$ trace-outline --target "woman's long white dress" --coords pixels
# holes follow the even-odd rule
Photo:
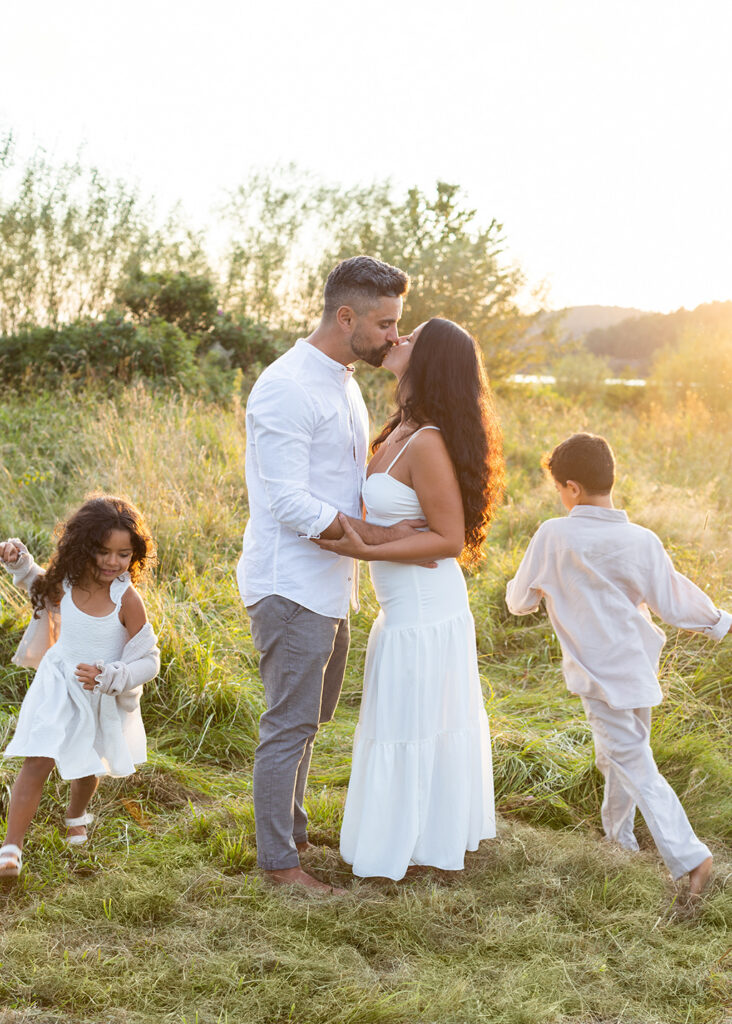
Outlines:
[[[87,615],[74,604],[71,587],[65,583],[60,608],[61,624],[59,638],[41,659],[34,678],[22,703],[15,733],[4,753],[6,757],[40,756],[54,758],[59,775],[66,780],[95,775],[127,776],[135,771],[135,765],[146,760],[146,738],[139,711],[131,715],[124,711],[113,696],[86,690],[74,674],[79,663],[93,664],[97,661],[112,662],[118,660],[129,636],[119,617],[122,596],[130,583],[129,574],[125,573],[110,584],[110,596],[115,605],[114,611],[103,617]]]
[[[462,870],[466,850],[476,850],[481,840],[495,837],[495,815],[489,726],[479,681],[474,624],[462,571],[455,559],[443,559],[435,570],[402,563],[370,562],[371,574],[380,611],[369,636],[361,710],[354,740],[352,766],[340,842],[341,855],[357,875],[402,878],[410,864],[431,865],[444,870]],[[369,522],[387,526],[407,518],[424,517],[415,491],[390,475],[395,458],[385,472],[370,474],[362,492]]]

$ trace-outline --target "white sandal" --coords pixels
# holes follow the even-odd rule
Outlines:
[[[68,827],[87,826],[92,823],[94,819],[92,814],[87,812],[81,816],[76,818],[64,818],[64,824]],[[67,836],[65,842],[70,846],[76,846],[85,844],[88,840],[88,835],[75,835]]]
[[[18,878],[22,869],[22,851],[16,844],[5,844],[0,849],[0,879],[5,878]]]

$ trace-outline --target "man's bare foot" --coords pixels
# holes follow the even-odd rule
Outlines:
[[[708,883],[712,873],[713,862],[713,858],[710,856],[689,872],[689,896],[700,896]]]
[[[299,854],[307,853],[318,848],[307,840],[304,841],[296,843],[296,848]]]
[[[304,887],[311,890],[325,894],[345,894],[347,890],[324,883],[310,875],[299,866],[294,868],[270,871],[264,871],[265,876],[275,885],[295,885]]]

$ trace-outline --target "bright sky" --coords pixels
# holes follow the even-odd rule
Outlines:
[[[485,223],[494,217],[503,222],[510,252],[534,284],[547,280],[552,306],[602,303],[665,311],[716,299],[732,299],[732,134],[730,130],[732,6],[727,0],[374,0],[266,0],[130,0],[114,4],[91,0],[26,0],[3,6],[3,58],[0,64],[0,130],[12,128],[23,152],[40,143],[57,158],[72,157],[83,144],[85,160],[136,182],[165,206],[180,198],[196,223],[204,225],[213,206],[254,168],[292,161],[346,186],[391,176],[397,184],[431,187],[438,178],[463,185]]]

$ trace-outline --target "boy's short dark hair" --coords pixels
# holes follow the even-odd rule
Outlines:
[[[615,473],[615,463],[613,451],[607,441],[601,436],[588,433],[576,433],[556,446],[553,451],[542,459],[542,465],[558,483],[565,487],[569,479],[581,485],[588,495],[605,495],[610,493],[614,485]]]
[[[375,304],[383,297],[397,297],[406,295],[409,285],[409,277],[404,271],[364,254],[340,262],[329,274],[324,288],[324,317],[331,318],[341,306],[349,306],[359,315]]]

